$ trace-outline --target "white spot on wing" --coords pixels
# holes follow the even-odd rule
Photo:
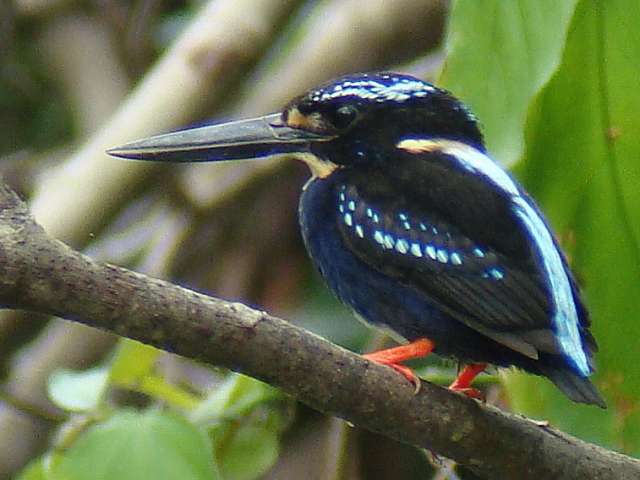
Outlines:
[[[456,252],[452,252],[450,256],[451,262],[453,265],[461,265],[462,263],[462,258],[460,254]]]
[[[394,238],[390,234],[386,234],[385,236],[384,234],[384,247],[387,249],[392,249],[394,246]]]
[[[433,260],[437,259],[436,258],[436,251],[435,247],[431,245],[427,245],[425,248],[425,254],[430,258]]]
[[[408,253],[409,245],[407,241],[403,239],[399,239],[396,243],[395,245],[395,249],[400,253],[404,254]]]

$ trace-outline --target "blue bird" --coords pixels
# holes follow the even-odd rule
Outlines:
[[[316,88],[292,100],[281,112],[260,118],[192,129],[145,139],[110,150],[109,154],[123,158],[181,162],[233,160],[287,154],[307,163],[313,175],[303,190],[298,211],[304,243],[313,261],[334,293],[368,323],[389,329],[408,344],[367,355],[370,360],[392,367],[419,387],[419,379],[401,362],[433,353],[458,359],[466,364],[450,388],[473,397],[480,396],[470,382],[490,364],[502,367],[514,366],[534,374],[546,376],[573,401],[605,407],[605,402],[588,378],[593,371],[593,354],[597,349],[577,284],[542,212],[521,186],[488,156],[476,118],[459,100],[444,90],[410,76],[393,73],[375,73],[346,76]]]

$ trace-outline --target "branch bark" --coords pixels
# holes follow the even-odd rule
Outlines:
[[[115,266],[94,261],[51,237],[33,220],[25,204],[6,186],[0,186],[0,304],[10,308],[26,309],[55,315],[141,341],[180,355],[248,374],[277,386],[317,410],[339,416],[357,425],[436,452],[468,466],[482,476],[491,479],[536,479],[545,478],[615,480],[640,478],[640,461],[587,443],[519,416],[504,412],[424,382],[420,394],[414,395],[411,386],[390,369],[377,365],[269,314],[195,292]]]

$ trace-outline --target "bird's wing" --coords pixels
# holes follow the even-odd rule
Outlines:
[[[554,309],[544,271],[529,244],[531,240],[526,233],[526,227],[512,208],[510,195],[501,190],[488,187],[485,180],[469,172],[452,169],[446,163],[447,159],[422,158],[423,163],[398,165],[401,176],[388,172],[373,173],[364,181],[355,177],[337,185],[338,227],[346,244],[354,254],[381,272],[423,292],[432,302],[455,318],[491,338],[531,358],[537,358],[539,350],[557,354],[562,352],[555,333],[557,329],[553,322]]]

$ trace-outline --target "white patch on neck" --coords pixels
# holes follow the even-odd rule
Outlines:
[[[440,151],[455,158],[459,165],[468,171],[482,176],[488,179],[491,183],[512,195],[519,195],[520,191],[511,177],[497,164],[490,158],[475,148],[464,143],[456,141],[443,139],[406,139],[399,142],[396,146],[410,153],[423,153],[427,152]]]
[[[309,168],[312,174],[312,179],[319,178],[326,178],[340,166],[329,161],[325,161],[311,153],[295,153],[291,156],[296,159],[304,162]]]

